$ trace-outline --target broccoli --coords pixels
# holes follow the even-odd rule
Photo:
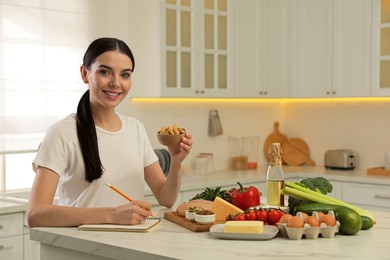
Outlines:
[[[308,188],[314,191],[320,192],[321,193],[325,195],[328,193],[332,192],[333,188],[332,184],[325,178],[323,177],[315,177],[313,178],[308,178],[301,180],[301,182],[296,184],[298,184]],[[294,213],[294,208],[299,205],[304,204],[309,202],[307,201],[303,201],[290,196],[289,195],[288,201],[289,211],[290,215]]]

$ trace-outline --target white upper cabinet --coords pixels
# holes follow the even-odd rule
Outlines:
[[[373,59],[372,66],[372,96],[390,96],[390,0],[373,0],[373,27],[372,48],[373,52],[372,55]]]
[[[229,0],[205,0],[201,1],[189,0],[166,0],[162,7],[162,96],[171,97],[228,97],[233,95],[233,87],[232,82],[233,76],[231,64],[232,64],[231,28],[231,9]]]
[[[295,97],[343,97],[370,96],[370,67],[371,51],[370,47],[371,35],[371,0],[297,0],[297,7],[297,60],[296,73]]]
[[[292,41],[292,0],[247,0],[245,1],[236,1],[235,6],[236,36],[235,43],[235,70],[236,80],[235,97],[287,97],[291,84],[292,52],[293,54]]]

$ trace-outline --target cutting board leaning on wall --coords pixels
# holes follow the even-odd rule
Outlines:
[[[309,166],[314,166],[315,162],[310,159],[310,150],[308,145],[303,139],[299,138],[289,138],[281,133],[279,129],[279,122],[274,122],[274,129],[272,133],[267,136],[264,143],[264,153],[268,162],[269,160],[269,155],[268,151],[271,143],[280,143],[282,151],[282,159],[285,164],[292,166],[299,166],[305,164]]]

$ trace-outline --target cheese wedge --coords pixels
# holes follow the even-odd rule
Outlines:
[[[234,215],[238,213],[244,213],[242,212],[244,211],[230,203],[219,197],[216,197],[214,201],[213,202],[211,211],[212,210],[216,215],[216,221],[224,221],[229,214],[234,214]]]
[[[262,221],[227,221],[224,225],[224,232],[227,233],[244,233],[259,234],[263,233],[264,229],[264,225]]]

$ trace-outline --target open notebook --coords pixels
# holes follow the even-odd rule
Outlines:
[[[139,224],[135,225],[129,225],[107,224],[87,224],[79,226],[78,229],[84,231],[105,231],[126,232],[147,232],[153,227],[161,223],[161,218],[149,217],[147,219]]]

